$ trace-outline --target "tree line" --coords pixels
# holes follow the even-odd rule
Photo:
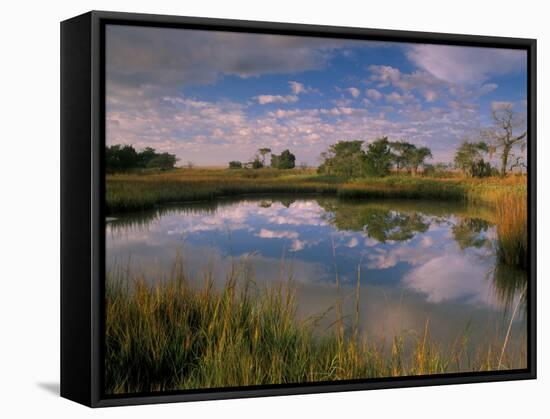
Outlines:
[[[174,168],[177,161],[178,160],[174,154],[166,153],[159,153],[151,147],[147,147],[138,152],[132,145],[124,145],[118,144],[105,147],[105,168],[108,173],[129,171],[137,169],[143,169],[147,168],[163,170],[169,170]]]
[[[425,166],[427,158],[432,158],[431,150],[426,147],[418,147],[413,144],[403,141],[390,142],[386,136],[376,140],[369,144],[365,150],[363,146],[364,142],[359,140],[349,141],[340,141],[330,146],[327,151],[323,152],[320,157],[322,162],[317,171],[322,174],[335,175],[345,177],[378,176],[387,176],[393,167],[399,171],[403,171],[415,176],[419,168]]]
[[[248,163],[243,163],[239,161],[229,161],[229,169],[234,169],[247,168],[258,169],[266,167],[266,156],[271,153],[271,158],[270,167],[278,169],[293,169],[295,166],[296,156],[287,149],[283,151],[279,155],[272,153],[272,149],[264,147],[257,150],[257,152]]]
[[[431,150],[427,147],[420,147],[405,141],[389,141],[387,137],[377,139],[371,143],[364,150],[364,142],[359,140],[347,141],[340,141],[329,146],[328,150],[321,153],[320,158],[321,163],[317,171],[322,174],[341,176],[346,178],[366,176],[386,176],[393,170],[406,173],[415,176],[420,168],[427,172],[433,172],[437,170],[447,170],[453,167],[460,170],[466,177],[482,177],[499,175],[504,176],[516,168],[525,168],[526,164],[522,155],[525,150],[526,144],[527,130],[524,130],[518,134],[514,133],[523,123],[514,113],[509,105],[492,111],[493,127],[481,132],[479,141],[464,140],[456,150],[452,167],[443,163],[429,164],[425,160],[433,158]],[[499,157],[501,163],[499,168],[492,166],[490,161],[495,155]],[[514,155],[514,146],[519,146],[521,151],[520,155]]]

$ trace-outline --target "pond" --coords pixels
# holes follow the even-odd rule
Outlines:
[[[509,346],[519,345],[526,337],[526,318],[522,301],[522,293],[526,283],[526,273],[497,265],[495,253],[496,228],[491,224],[491,209],[459,203],[412,200],[340,200],[334,197],[310,197],[262,196],[162,207],[153,211],[108,218],[106,226],[107,271],[121,265],[141,273],[149,282],[167,277],[178,254],[185,262],[186,268],[199,284],[206,271],[222,284],[230,267],[243,259],[249,265],[259,286],[275,284],[283,278],[291,278],[297,294],[297,315],[304,319],[316,316],[318,333],[324,333],[334,321],[335,301],[340,301],[349,324],[358,306],[360,331],[366,337],[388,343],[395,335],[421,335],[429,323],[430,339],[442,345],[451,345],[458,337],[467,338],[473,351],[477,340],[491,338],[498,345],[510,328]],[[512,316],[516,305],[521,308]]]

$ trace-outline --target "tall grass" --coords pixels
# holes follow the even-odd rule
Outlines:
[[[299,319],[296,315],[295,294],[290,277],[270,287],[256,286],[250,267],[243,263],[232,266],[222,287],[216,287],[210,273],[203,274],[201,287],[192,286],[196,278],[189,278],[182,263],[178,259],[169,275],[152,284],[147,283],[144,278],[123,268],[108,272],[106,287],[106,306],[105,389],[108,394],[287,383],[300,383],[333,380],[492,370],[499,368],[525,368],[524,347],[519,353],[507,348],[503,350],[499,340],[485,342],[474,357],[466,352],[466,339],[460,338],[449,349],[436,344],[430,338],[428,321],[423,331],[410,340],[408,335],[397,336],[388,348],[381,342],[372,342],[358,334],[359,304],[356,299],[356,313],[350,324],[345,324],[347,320],[340,314],[331,328],[325,333],[316,333],[314,319]],[[358,270],[357,299],[360,275]]]
[[[310,193],[336,195],[347,198],[392,198],[461,200],[466,199],[492,203],[503,193],[513,192],[526,193],[526,176],[511,176],[504,178],[486,178],[482,179],[413,177],[401,175],[394,175],[382,178],[347,179],[329,176],[317,175],[313,169],[278,170],[274,169],[248,170],[210,169],[178,169],[173,171],[159,173],[106,175],[106,207],[108,213],[115,213],[148,209],[160,204],[189,201],[211,200],[223,196],[232,196],[246,194],[277,193],[299,194]]]
[[[527,268],[528,242],[527,231],[527,201],[525,196],[518,196],[515,194],[508,194],[499,197],[496,203],[497,246],[497,255],[500,262],[508,265],[515,266],[525,269]]]

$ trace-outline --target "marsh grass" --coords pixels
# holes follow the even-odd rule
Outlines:
[[[435,344],[430,337],[429,320],[420,333],[401,333],[388,344],[371,341],[358,333],[360,270],[357,274],[355,313],[350,319],[341,314],[342,298],[335,300],[336,320],[327,331],[321,334],[314,332],[319,316],[300,320],[296,315],[295,291],[291,277],[283,278],[269,288],[257,285],[252,271],[246,262],[234,262],[222,287],[215,284],[209,269],[199,278],[190,278],[186,272],[182,259],[178,258],[169,274],[152,284],[143,277],[124,268],[118,268],[107,273],[106,292],[105,389],[108,394],[289,383],[302,383],[319,381],[493,370],[499,368],[524,368],[525,352],[503,347],[500,337],[479,346],[475,356],[469,356],[467,335],[460,336],[450,348]],[[203,286],[194,286],[198,281]]]
[[[331,176],[319,175],[312,169],[296,169],[288,170],[266,169],[256,170],[198,169],[179,169],[168,172],[106,175],[106,211],[110,214],[148,209],[160,204],[194,201],[208,201],[216,198],[250,194],[282,193],[289,194],[310,194],[337,195],[344,198],[387,198],[465,200],[494,203],[496,199],[504,193],[516,192],[520,195],[526,193],[526,177],[513,175],[505,178],[486,178],[482,179],[454,177],[446,178],[433,178],[417,176],[394,175],[382,178],[347,179]]]
[[[497,247],[497,255],[500,262],[508,265],[515,266],[523,269],[527,268],[528,243],[527,228],[527,199],[523,196],[517,196],[517,194],[507,194],[499,197],[496,202]]]

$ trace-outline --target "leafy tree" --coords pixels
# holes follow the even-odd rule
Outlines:
[[[493,109],[492,116],[494,127],[482,133],[491,143],[491,151],[500,151],[501,164],[500,175],[505,176],[509,169],[509,158],[515,145],[519,145],[522,152],[525,150],[526,144],[527,131],[523,129],[525,124],[524,121],[515,114],[512,109],[512,105],[507,105],[494,110]],[[516,136],[513,132],[522,127],[523,132]]]
[[[403,141],[399,141],[395,142],[390,142],[390,146],[393,152],[393,160],[397,170],[408,169],[411,156],[412,152],[415,147],[413,144]]]
[[[229,164],[229,168],[232,169],[241,169],[242,167],[242,163],[239,161],[230,161]]]
[[[433,157],[430,149],[426,147],[422,147],[418,148],[413,144],[403,141],[389,143],[391,149],[394,151],[393,156],[393,160],[398,170],[405,169],[414,176],[416,175],[417,171],[420,166],[425,166],[425,159]]]
[[[152,147],[147,147],[138,153],[132,145],[114,145],[105,148],[105,157],[106,171],[111,173],[114,172],[124,172],[135,169],[152,168],[160,168],[166,170],[174,168],[177,159],[175,155],[167,153],[158,154]]]
[[[365,157],[365,170],[368,175],[375,176],[384,176],[389,174],[393,159],[393,156],[390,149],[390,144],[386,136],[369,144]]]
[[[260,148],[258,151],[262,158],[262,166],[265,166],[265,156],[270,153],[271,153],[271,149],[269,148]]]
[[[483,157],[489,150],[489,146],[484,142],[470,142],[465,140],[456,151],[454,159],[455,166],[463,172],[467,177],[479,177],[490,176],[492,172],[490,163],[484,161]]]
[[[252,162],[252,168],[255,169],[261,169],[263,166],[263,164],[261,160],[256,156],[254,160]]]
[[[293,154],[288,150],[284,150],[280,155],[271,154],[271,166],[278,169],[291,169],[295,167],[295,161],[296,159],[294,154]]]
[[[176,156],[172,154],[168,153],[164,153],[160,154],[157,154],[154,158],[149,161],[148,166],[150,168],[158,168],[161,170],[169,170],[174,168],[177,160]]]
[[[147,147],[138,153],[138,165],[143,168],[147,167],[150,161],[157,156],[156,150],[150,147]]]
[[[419,167],[425,165],[425,160],[428,158],[433,158],[431,151],[428,147],[424,147],[416,148],[416,146],[411,154],[409,164],[410,162],[410,168],[412,176],[415,176]]]
[[[362,150],[363,141],[356,140],[354,141],[340,141],[330,146],[328,150],[322,153],[320,157],[323,162],[319,168],[319,173],[333,174],[344,177],[355,177],[360,176],[364,173],[365,155],[363,148]]]
[[[106,148],[105,157],[107,171],[126,171],[132,168],[138,167],[138,154],[132,145],[114,145]]]

